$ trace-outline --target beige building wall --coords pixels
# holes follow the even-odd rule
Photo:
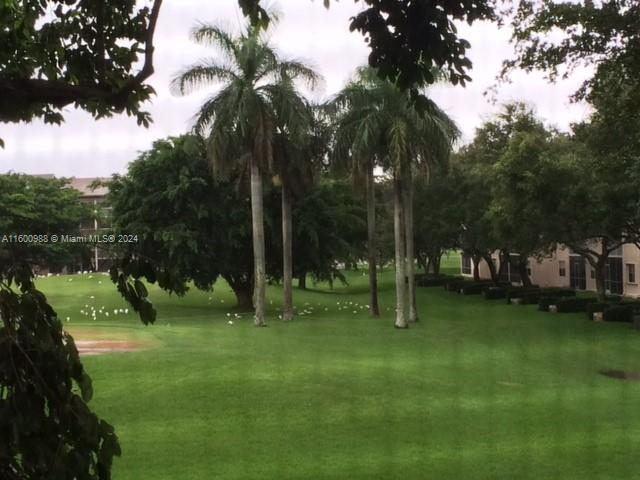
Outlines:
[[[533,284],[543,287],[562,287],[567,288],[571,286],[570,267],[571,252],[568,247],[560,246],[550,255],[539,260],[534,258],[529,259],[530,278]],[[640,250],[636,245],[627,244],[622,246],[622,275],[623,295],[633,297],[640,297]],[[587,291],[596,291],[596,285],[594,271],[590,264],[585,259],[585,282]],[[481,260],[479,267],[480,278],[484,280],[491,280],[490,271],[485,261]],[[476,267],[471,261],[471,273],[461,273],[466,277],[473,278],[473,272]],[[497,252],[492,255],[496,268],[499,264],[499,257]]]

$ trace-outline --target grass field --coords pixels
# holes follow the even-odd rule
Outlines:
[[[269,328],[255,329],[250,315],[234,318],[232,293],[222,285],[212,293],[193,291],[181,299],[150,289],[159,313],[156,325],[144,328],[132,313],[113,315],[113,310],[127,308],[106,276],[63,276],[37,280],[62,318],[69,317],[68,329],[80,338],[130,338],[150,346],[145,351],[85,357],[85,364],[95,383],[94,409],[116,426],[124,454],[114,465],[114,480],[222,479],[640,479],[640,383],[610,379],[597,373],[602,369],[640,370],[640,335],[625,325],[587,322],[583,314],[547,314],[528,306],[507,306],[503,302],[446,293],[440,288],[418,289],[421,323],[405,331],[394,330],[392,315],[395,297],[391,272],[382,275],[382,319],[370,319],[366,313],[367,279],[360,273],[349,274],[349,286],[315,287],[306,292],[294,291],[298,311],[312,311],[285,325],[277,319],[281,289],[269,287]],[[95,321],[79,312],[92,306],[112,314],[99,314]]]

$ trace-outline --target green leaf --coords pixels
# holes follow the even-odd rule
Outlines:
[[[138,279],[135,279],[134,284],[137,295],[141,298],[147,298],[148,296],[148,292],[143,282]]]
[[[93,396],[93,390],[91,378],[89,376],[86,372],[83,372],[79,385],[81,393],[82,398],[85,402],[89,402]]]

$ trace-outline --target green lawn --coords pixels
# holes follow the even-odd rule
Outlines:
[[[590,323],[582,315],[541,313],[528,306],[507,306],[503,302],[446,293],[440,288],[419,289],[420,323],[403,332],[393,329],[394,294],[391,271],[382,275],[382,319],[369,319],[366,313],[367,278],[360,272],[349,274],[350,286],[295,291],[298,310],[312,311],[287,325],[278,320],[279,287],[269,287],[269,328],[254,329],[250,315],[234,318],[232,294],[222,285],[212,293],[193,292],[181,299],[150,289],[159,313],[156,326],[143,327],[133,314],[100,316],[94,321],[78,313],[86,305],[127,308],[105,275],[60,276],[37,281],[77,336],[131,337],[156,346],[143,352],[87,357],[84,361],[95,382],[94,410],[117,426],[124,454],[114,465],[114,480],[215,479],[632,479],[640,476],[640,383],[618,381],[597,374],[605,368],[640,370],[640,336],[626,325]],[[456,270],[455,256],[444,267]]]

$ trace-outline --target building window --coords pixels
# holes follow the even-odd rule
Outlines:
[[[461,269],[463,275],[464,274],[470,275],[472,273],[471,270],[471,260],[470,256],[462,254],[462,267]]]
[[[565,277],[566,275],[566,263],[564,260],[560,260],[559,263],[559,276],[561,277]]]
[[[591,279],[595,279],[595,271],[596,270],[592,269],[590,271],[590,277]]]
[[[586,263],[584,258],[578,255],[571,255],[569,258],[569,267],[570,287],[574,289],[581,290],[586,290]]]
[[[626,264],[627,271],[627,275],[628,283],[634,284],[636,283],[635,264]]]

